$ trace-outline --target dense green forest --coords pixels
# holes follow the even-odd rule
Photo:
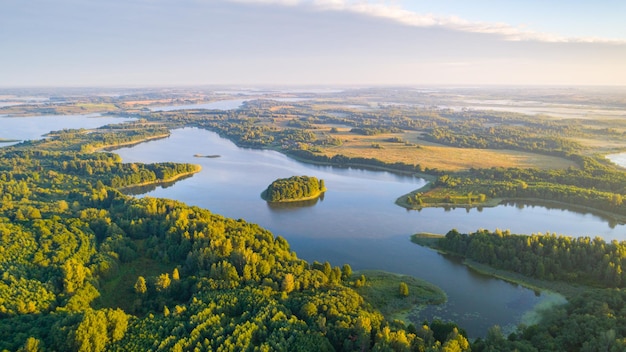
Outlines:
[[[542,235],[513,235],[508,232],[483,230],[463,235],[456,230],[452,230],[434,244],[436,248],[489,266],[523,274],[528,277],[580,285],[580,289],[570,296],[566,305],[549,308],[542,313],[542,320],[536,325],[518,327],[517,331],[505,337],[497,327],[492,329],[484,339],[479,339],[472,344],[472,351],[626,351],[626,292],[622,289],[626,283],[622,267],[626,262],[626,242],[613,241],[609,244],[599,238],[574,238],[550,234]]]
[[[468,234],[461,234],[454,229],[437,243],[438,248],[493,267],[520,273],[526,276],[542,279],[563,281],[601,287],[611,287],[620,288],[626,286],[626,273],[621,269],[626,267],[626,242],[613,241],[609,243],[598,237],[591,239],[587,237],[574,238],[552,234],[520,235],[513,235],[506,231],[499,231],[491,232],[484,230]]]
[[[326,191],[324,180],[319,180],[315,177],[309,176],[292,176],[292,177],[274,180],[262,194],[262,197],[266,200],[272,202],[294,201],[314,198],[319,196]]]
[[[23,143],[0,149],[0,188],[2,192],[0,227],[0,350],[54,350],[75,351],[136,350],[252,350],[267,351],[374,350],[469,350],[469,341],[455,326],[435,322],[418,327],[389,322],[352,288],[365,284],[366,278],[352,278],[350,266],[333,267],[328,263],[308,263],[297,258],[286,241],[253,224],[216,215],[206,210],[169,200],[149,198],[137,199],[122,194],[115,188],[153,180],[152,172],[158,181],[195,170],[194,166],[168,163],[151,165],[121,163],[117,155],[106,152],[84,152],[98,147],[138,141],[162,132],[158,130],[140,132],[132,128],[104,128],[88,132],[70,130],[55,134],[48,140]]]

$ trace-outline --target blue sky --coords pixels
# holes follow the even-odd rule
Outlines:
[[[550,0],[496,0],[405,0],[394,3],[411,11],[437,14],[443,16],[453,15],[470,21],[483,22],[501,22],[542,32],[556,34],[566,37],[593,37],[618,40],[626,40],[626,1],[620,0],[602,0],[596,1],[580,0],[558,1]]]
[[[0,86],[152,86],[225,84],[232,85],[434,85],[484,85],[626,85],[626,2],[610,0],[591,1],[437,0],[176,0],[119,0],[97,1],[71,0],[4,0],[0,6]]]

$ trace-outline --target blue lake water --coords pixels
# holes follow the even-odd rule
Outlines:
[[[87,129],[94,128],[110,124],[121,123],[134,120],[130,118],[108,116],[104,117],[97,114],[90,114],[88,115],[50,115],[26,117],[0,117],[0,139],[19,140],[17,141],[41,139],[43,136],[51,131],[57,131],[67,128],[78,129],[83,128]],[[19,142],[12,142],[10,143],[0,143],[0,146],[7,146]]]
[[[612,224],[596,215],[539,206],[506,205],[480,210],[427,208],[420,211],[408,211],[394,204],[395,198],[425,184],[423,179],[384,172],[310,165],[298,162],[274,151],[241,148],[209,131],[192,128],[174,130],[169,138],[115,150],[127,162],[151,162],[170,161],[198,163],[204,168],[200,173],[166,188],[157,187],[142,195],[175,199],[206,208],[215,213],[256,223],[287,239],[298,256],[309,261],[329,261],[334,265],[349,264],[355,269],[380,269],[419,277],[435,284],[445,290],[448,296],[448,304],[426,309],[414,320],[438,318],[455,321],[465,328],[471,336],[483,336],[489,327],[496,324],[509,329],[521,321],[522,316],[538,304],[555,298],[547,294],[537,295],[533,291],[473,272],[466,267],[431,250],[413,244],[408,240],[411,234],[419,232],[445,233],[453,228],[467,233],[479,229],[509,229],[515,233],[553,232],[574,236],[601,236],[607,239],[624,239],[624,225]],[[324,179],[328,190],[320,200],[304,206],[269,206],[259,195],[273,180],[294,175],[309,175]],[[220,155],[220,158],[193,158],[195,154]]]

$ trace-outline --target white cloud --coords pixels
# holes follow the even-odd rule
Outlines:
[[[293,6],[301,4],[303,2],[300,0],[230,0],[228,1],[239,3],[261,4],[274,4],[286,6]]]
[[[319,11],[335,11],[355,13],[371,17],[388,19],[405,25],[419,27],[438,27],[467,32],[499,35],[510,41],[535,41],[557,43],[593,43],[626,44],[626,41],[592,37],[566,37],[554,34],[540,32],[518,27],[505,23],[472,22],[455,16],[439,16],[431,14],[422,14],[404,9],[388,1],[371,2],[366,0],[227,0],[232,2],[256,4],[269,4],[287,6],[294,6],[298,5]]]

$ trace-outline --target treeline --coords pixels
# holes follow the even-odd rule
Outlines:
[[[453,229],[443,238],[437,244],[441,249],[493,267],[519,273],[531,277],[548,280],[556,280],[602,287],[626,287],[626,274],[623,270],[626,266],[626,242],[613,241],[608,243],[597,237],[592,240],[588,237],[573,238],[551,234],[541,235],[513,235],[508,232],[483,230],[468,234],[462,234]]]
[[[626,193],[626,174],[624,171],[617,169],[601,157],[580,156],[576,155],[571,158],[580,166],[566,169],[557,169],[543,170],[532,168],[501,168],[479,169],[472,169],[467,173],[462,173],[458,174],[459,177],[474,178],[478,178],[486,180],[505,181],[521,180],[528,183],[535,182],[547,182],[587,188],[594,188],[601,191],[620,193]]]
[[[56,149],[73,150],[84,152],[92,152],[101,148],[113,147],[120,145],[136,143],[146,139],[149,139],[168,136],[170,131],[164,126],[159,124],[150,124],[143,120],[138,121],[104,126],[93,130],[77,129],[66,129],[49,133],[48,145]]]
[[[264,192],[263,195],[264,199],[271,202],[277,202],[304,199],[319,196],[321,193],[327,191],[323,180],[319,180],[315,177],[309,176],[293,176],[288,178],[280,179],[273,181]]]
[[[398,128],[391,128],[377,127],[379,128],[373,127],[360,127],[362,128],[355,127],[350,130],[351,133],[359,134],[363,135],[370,136],[386,133],[399,133],[403,131]]]
[[[108,180],[108,185],[115,188],[158,182],[165,182],[174,179],[180,175],[190,174],[199,171],[199,166],[197,165],[185,163],[176,163],[164,162],[166,163],[150,164],[132,163],[129,168],[124,168],[123,171],[118,174],[114,174],[114,176]]]
[[[495,149],[506,149],[517,150],[564,157],[581,150],[581,146],[577,143],[561,137],[559,134],[554,134],[558,129],[551,130],[544,127],[533,128],[517,126],[475,127],[470,128],[463,125],[453,125],[455,126],[438,127],[423,135],[422,138],[429,141],[452,146],[464,148]]]
[[[437,169],[423,168],[418,164],[409,164],[401,162],[392,163],[388,163],[375,158],[354,157],[350,157],[338,154],[331,157],[322,154],[318,154],[305,150],[292,150],[287,152],[287,154],[302,159],[312,162],[329,164],[342,167],[368,167],[380,169],[389,169],[402,172],[419,173],[424,173],[434,175],[440,175],[443,173]]]
[[[466,172],[451,174],[442,174],[433,184],[455,194],[473,196],[482,194],[492,198],[517,199],[515,198],[535,199],[570,204],[574,206],[591,208],[620,215],[626,215],[626,205],[623,200],[626,195],[626,173],[609,165],[601,159],[583,156],[572,156],[582,167],[578,168],[558,169],[549,170],[510,168],[472,169]]]

